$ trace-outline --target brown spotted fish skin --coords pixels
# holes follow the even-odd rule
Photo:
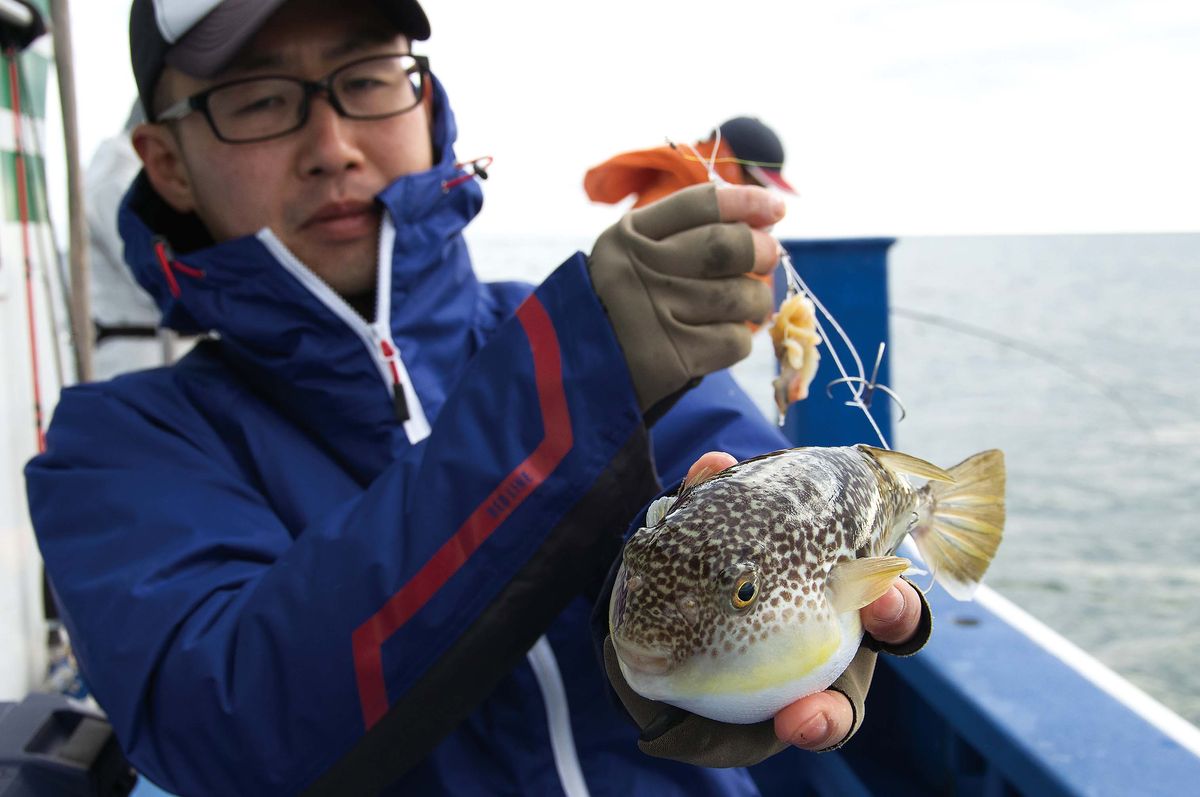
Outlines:
[[[825,688],[847,665],[862,638],[857,612],[838,616],[829,602],[826,588],[830,570],[841,561],[892,553],[915,516],[919,493],[860,449],[847,447],[791,449],[748,460],[684,490],[654,527],[639,530],[628,543],[610,606],[610,626],[625,676],[639,693],[728,721],[755,721],[774,712],[782,695],[795,689],[775,683],[782,677],[790,683],[804,681],[806,693]],[[750,703],[766,701],[772,705],[756,706],[749,719],[735,710],[736,717],[710,703],[724,704],[727,681],[704,673],[740,658],[753,662],[745,681]],[[826,650],[807,671],[780,677],[775,670],[808,635],[819,642],[811,647]],[[756,598],[746,606],[737,607],[737,587],[748,578],[755,584]]]

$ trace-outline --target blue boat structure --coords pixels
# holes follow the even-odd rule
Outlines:
[[[983,587],[972,604],[960,604],[937,588],[928,597],[935,616],[935,636],[919,655],[905,660],[881,659],[867,703],[867,718],[860,733],[840,751],[814,757],[790,750],[752,770],[765,795],[795,794],[856,797],[869,795],[1076,796],[1194,794],[1200,771],[1200,734],[1197,729],[998,594]]]
[[[959,603],[935,586],[927,595],[936,620],[932,642],[916,656],[904,659],[881,657],[860,734],[836,753],[816,754],[787,750],[750,770],[765,795],[837,797],[931,795],[962,797],[1081,797],[1200,794],[1200,730],[997,593],[983,586],[972,603]],[[45,638],[52,623],[41,613],[41,566],[24,504],[21,466],[36,452],[59,389],[78,378],[69,344],[64,297],[68,295],[48,225],[39,130],[44,123],[46,72],[54,57],[44,37],[28,51],[7,45],[2,61],[6,78],[22,67],[28,84],[0,92],[0,369],[5,385],[0,397],[5,433],[0,439],[0,739],[0,797],[159,795],[164,793],[130,769],[101,710],[81,693],[65,695],[74,685],[44,677],[51,664]],[[799,273],[860,347],[888,342],[888,252],[893,239],[787,240],[784,244]],[[819,393],[792,407],[784,428],[798,444],[833,445],[876,441],[866,417]],[[30,23],[29,4],[0,0],[0,24],[14,30]],[[881,395],[871,408],[877,423],[890,437],[895,409]],[[874,379],[884,385],[904,363],[884,356]],[[839,378],[831,357],[824,357],[814,385],[823,386]],[[31,7],[48,16],[50,0],[33,0]]]

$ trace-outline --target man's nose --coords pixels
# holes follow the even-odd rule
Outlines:
[[[312,98],[307,122],[300,133],[306,138],[298,165],[303,175],[329,174],[356,167],[362,163],[363,155],[353,134],[353,122],[337,113],[326,94],[322,93]]]

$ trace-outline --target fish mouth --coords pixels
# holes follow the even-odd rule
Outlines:
[[[639,645],[615,636],[612,640],[616,654],[622,665],[635,672],[647,675],[663,675],[674,669],[674,660],[669,650]]]

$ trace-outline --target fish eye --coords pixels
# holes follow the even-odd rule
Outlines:
[[[753,602],[757,595],[758,591],[758,587],[753,577],[749,575],[745,575],[738,579],[732,598],[732,604],[735,608],[740,609],[745,608]]]

